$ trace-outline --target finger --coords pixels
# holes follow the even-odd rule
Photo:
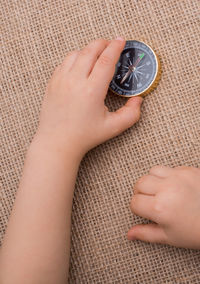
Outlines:
[[[144,175],[135,183],[134,188],[134,193],[136,194],[140,193],[150,195],[155,195],[160,190],[161,184],[163,181],[164,180],[159,177],[150,175]]]
[[[98,91],[99,89],[101,94],[106,92],[109,86],[110,81],[111,81],[114,74],[115,68],[115,66],[119,59],[121,53],[125,45],[125,41],[124,39],[120,37],[116,39],[111,41],[102,53],[96,62],[92,71],[89,78],[93,83]]]
[[[182,165],[184,166],[178,166],[173,169],[180,170],[187,170],[187,171],[192,169],[192,167],[186,166]]]
[[[138,121],[140,117],[140,110],[143,99],[140,97],[136,97],[129,99],[126,104],[115,112],[107,112],[107,117],[106,121],[107,127],[108,139],[114,137],[118,135],[122,132],[130,127]]]
[[[79,52],[78,50],[74,50],[74,51],[69,52],[66,56],[63,61],[60,65],[61,69],[64,69],[66,71],[70,71],[72,67],[78,56]]]
[[[155,210],[154,211],[155,205],[155,200],[154,196],[139,194],[135,194],[132,199],[131,202],[131,210],[134,214],[142,217],[156,222],[157,220],[157,218]]]
[[[98,39],[94,41],[93,41],[80,51],[78,56],[74,64],[72,72],[73,73],[82,77],[88,77],[88,76],[93,68],[94,64],[96,63],[97,59],[108,45],[108,41],[104,39]]]
[[[141,225],[136,225],[131,228],[128,232],[127,237],[130,240],[139,240],[152,243],[157,243],[166,244],[167,242],[167,237],[163,229],[159,225],[155,224],[143,224]]]
[[[162,178],[163,178],[167,177],[173,173],[174,169],[166,166],[158,165],[160,166],[155,166],[150,169],[149,174],[152,175]]]

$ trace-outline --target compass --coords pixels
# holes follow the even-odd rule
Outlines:
[[[112,92],[118,95],[126,97],[139,96],[143,96],[147,94],[153,90],[157,85],[160,78],[161,72],[159,59],[151,47],[143,42],[134,40],[128,40],[120,56],[118,63],[116,64],[115,73],[111,82],[109,88]]]

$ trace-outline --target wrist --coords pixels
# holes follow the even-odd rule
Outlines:
[[[34,152],[41,153],[45,154],[45,153],[53,157],[53,156],[60,160],[61,161],[65,162],[67,160],[73,161],[79,165],[84,155],[84,153],[79,150],[75,146],[74,144],[69,141],[65,143],[61,143],[55,138],[57,137],[49,137],[49,136],[42,133],[37,132],[33,138],[33,139],[29,147],[28,152]]]

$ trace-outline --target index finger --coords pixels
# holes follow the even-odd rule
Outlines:
[[[102,92],[106,92],[108,88],[114,74],[115,70],[115,66],[125,45],[125,40],[121,37],[119,37],[114,40],[113,39],[110,43],[104,50],[99,57],[95,64],[93,69],[90,74],[89,79],[93,82],[93,86],[102,93]]]

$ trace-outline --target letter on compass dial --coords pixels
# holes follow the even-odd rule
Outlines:
[[[128,66],[122,66],[127,69],[129,70],[127,71],[126,69],[126,72],[124,76],[120,82],[120,84],[124,84],[122,83],[129,77],[128,83],[130,81],[133,76],[134,76],[137,82],[138,82],[138,77],[139,73],[141,76],[143,73],[137,69],[139,69],[143,66],[138,66],[140,62],[145,55],[143,52],[137,59],[135,63],[133,65],[129,57],[128,62]]]

